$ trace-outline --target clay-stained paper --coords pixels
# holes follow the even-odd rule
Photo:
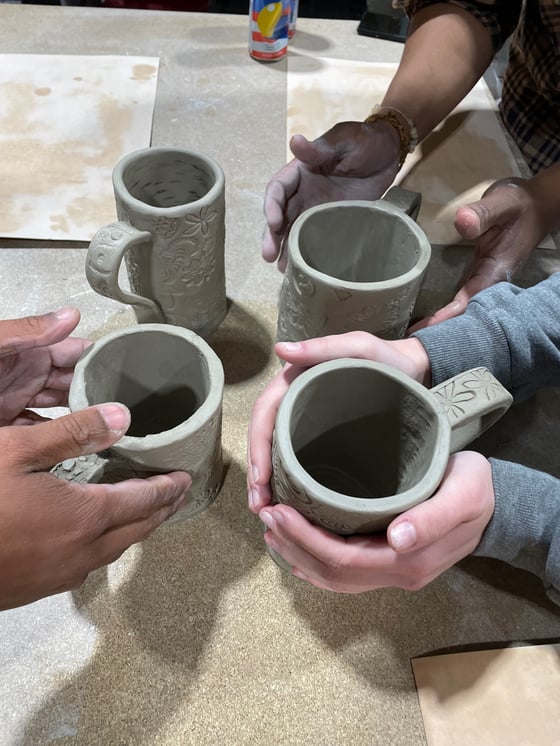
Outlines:
[[[0,59],[0,235],[6,237],[88,241],[99,227],[116,219],[111,174],[115,164],[125,153],[150,145],[159,60],[152,57],[57,55],[18,55],[2,54]]]
[[[485,82],[481,80],[440,126],[416,148],[415,152],[409,156],[397,179],[402,186],[422,193],[422,204],[418,221],[432,243],[448,245],[460,242],[460,237],[452,225],[457,206],[479,199],[486,188],[498,178],[521,174],[505,137],[494,100]],[[287,127],[288,141],[293,134],[300,133],[313,140],[339,121],[360,121],[366,118],[375,104],[380,103],[397,68],[397,64],[356,62],[288,53],[288,114]],[[288,149],[288,160],[293,157]]]

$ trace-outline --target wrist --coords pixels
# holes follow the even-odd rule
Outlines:
[[[415,380],[428,388],[432,387],[431,364],[427,351],[418,338],[414,337],[408,337],[408,338],[391,342],[398,351],[408,359],[410,363],[410,367],[406,372]]]
[[[369,116],[364,120],[365,124],[370,125],[382,122],[391,127],[396,138],[392,138],[399,144],[398,167],[402,166],[408,154],[412,153],[418,142],[418,132],[413,122],[403,113],[398,109],[388,106],[376,105]]]
[[[555,165],[538,173],[537,175],[525,181],[522,186],[529,195],[538,214],[543,231],[545,235],[560,228],[560,165]]]

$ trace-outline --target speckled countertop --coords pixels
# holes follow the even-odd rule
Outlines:
[[[538,581],[499,563],[469,559],[416,594],[387,589],[361,596],[339,596],[318,590],[282,573],[265,553],[259,521],[246,510],[245,473],[246,430],[252,401],[278,366],[271,352],[280,275],[259,256],[264,186],[273,172],[284,163],[286,148],[286,62],[262,66],[248,57],[246,17],[1,4],[2,52],[153,55],[161,59],[152,143],[200,148],[217,159],[225,169],[227,186],[227,282],[231,308],[222,327],[211,341],[225,366],[224,446],[228,469],[223,490],[210,510],[188,523],[161,529],[143,545],[134,547],[110,568],[92,574],[82,589],[0,614],[0,746],[56,744],[146,745],[351,744],[410,746],[424,743],[424,734],[409,658],[435,651],[509,640],[549,639],[558,635],[559,612],[547,600]],[[84,313],[79,333],[95,337],[135,321],[131,311],[94,294],[84,280],[84,246],[3,241],[0,246],[3,316],[20,316],[75,302]],[[480,449],[543,469],[557,463],[560,400],[554,391],[514,408],[479,444]],[[300,20],[291,51],[358,60],[397,61],[401,45],[356,36],[354,21]],[[448,296],[466,260],[468,248],[437,248],[420,303],[427,308]],[[559,268],[554,251],[538,251],[520,280],[529,284]]]

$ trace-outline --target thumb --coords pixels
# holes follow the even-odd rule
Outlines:
[[[314,169],[321,167],[332,160],[335,154],[333,148],[329,142],[322,136],[313,141],[309,141],[305,136],[296,133],[290,140],[290,149],[295,157],[309,168]]]
[[[456,229],[464,239],[472,240],[478,238],[487,232],[490,228],[501,225],[518,215],[522,207],[524,191],[522,187],[524,180],[512,177],[497,181],[488,188],[481,199],[472,203],[459,207],[456,212],[454,223]]]
[[[456,212],[454,223],[456,229],[463,239],[473,240],[478,238],[486,232],[491,227],[496,223],[496,217],[490,208],[492,207],[483,199],[458,208]]]
[[[130,425],[130,412],[124,405],[117,403],[105,403],[30,427],[8,427],[0,429],[0,439],[4,437],[8,438],[3,449],[8,459],[17,465],[23,466],[26,472],[48,470],[65,459],[98,452],[111,446],[123,436]]]

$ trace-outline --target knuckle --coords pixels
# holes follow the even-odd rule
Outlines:
[[[91,427],[86,424],[82,417],[70,415],[64,418],[63,425],[68,436],[82,451],[87,449],[90,445],[92,441],[92,434]]]
[[[0,451],[3,455],[4,464],[9,460],[15,463],[22,461],[26,458],[27,450],[26,446],[27,438],[21,437],[23,429],[9,426],[0,428]]]
[[[432,576],[432,569],[426,560],[422,559],[416,558],[413,564],[409,564],[408,571],[404,576],[400,586],[403,590],[412,591],[418,591],[424,588],[429,583]]]
[[[54,483],[49,485],[48,489],[52,491],[51,500],[59,505],[60,509],[66,512],[70,527],[69,538],[78,553],[83,547],[88,545],[100,535],[105,530],[103,505],[101,501],[93,499],[87,485],[68,484],[63,483],[64,491],[61,491],[60,479]]]

